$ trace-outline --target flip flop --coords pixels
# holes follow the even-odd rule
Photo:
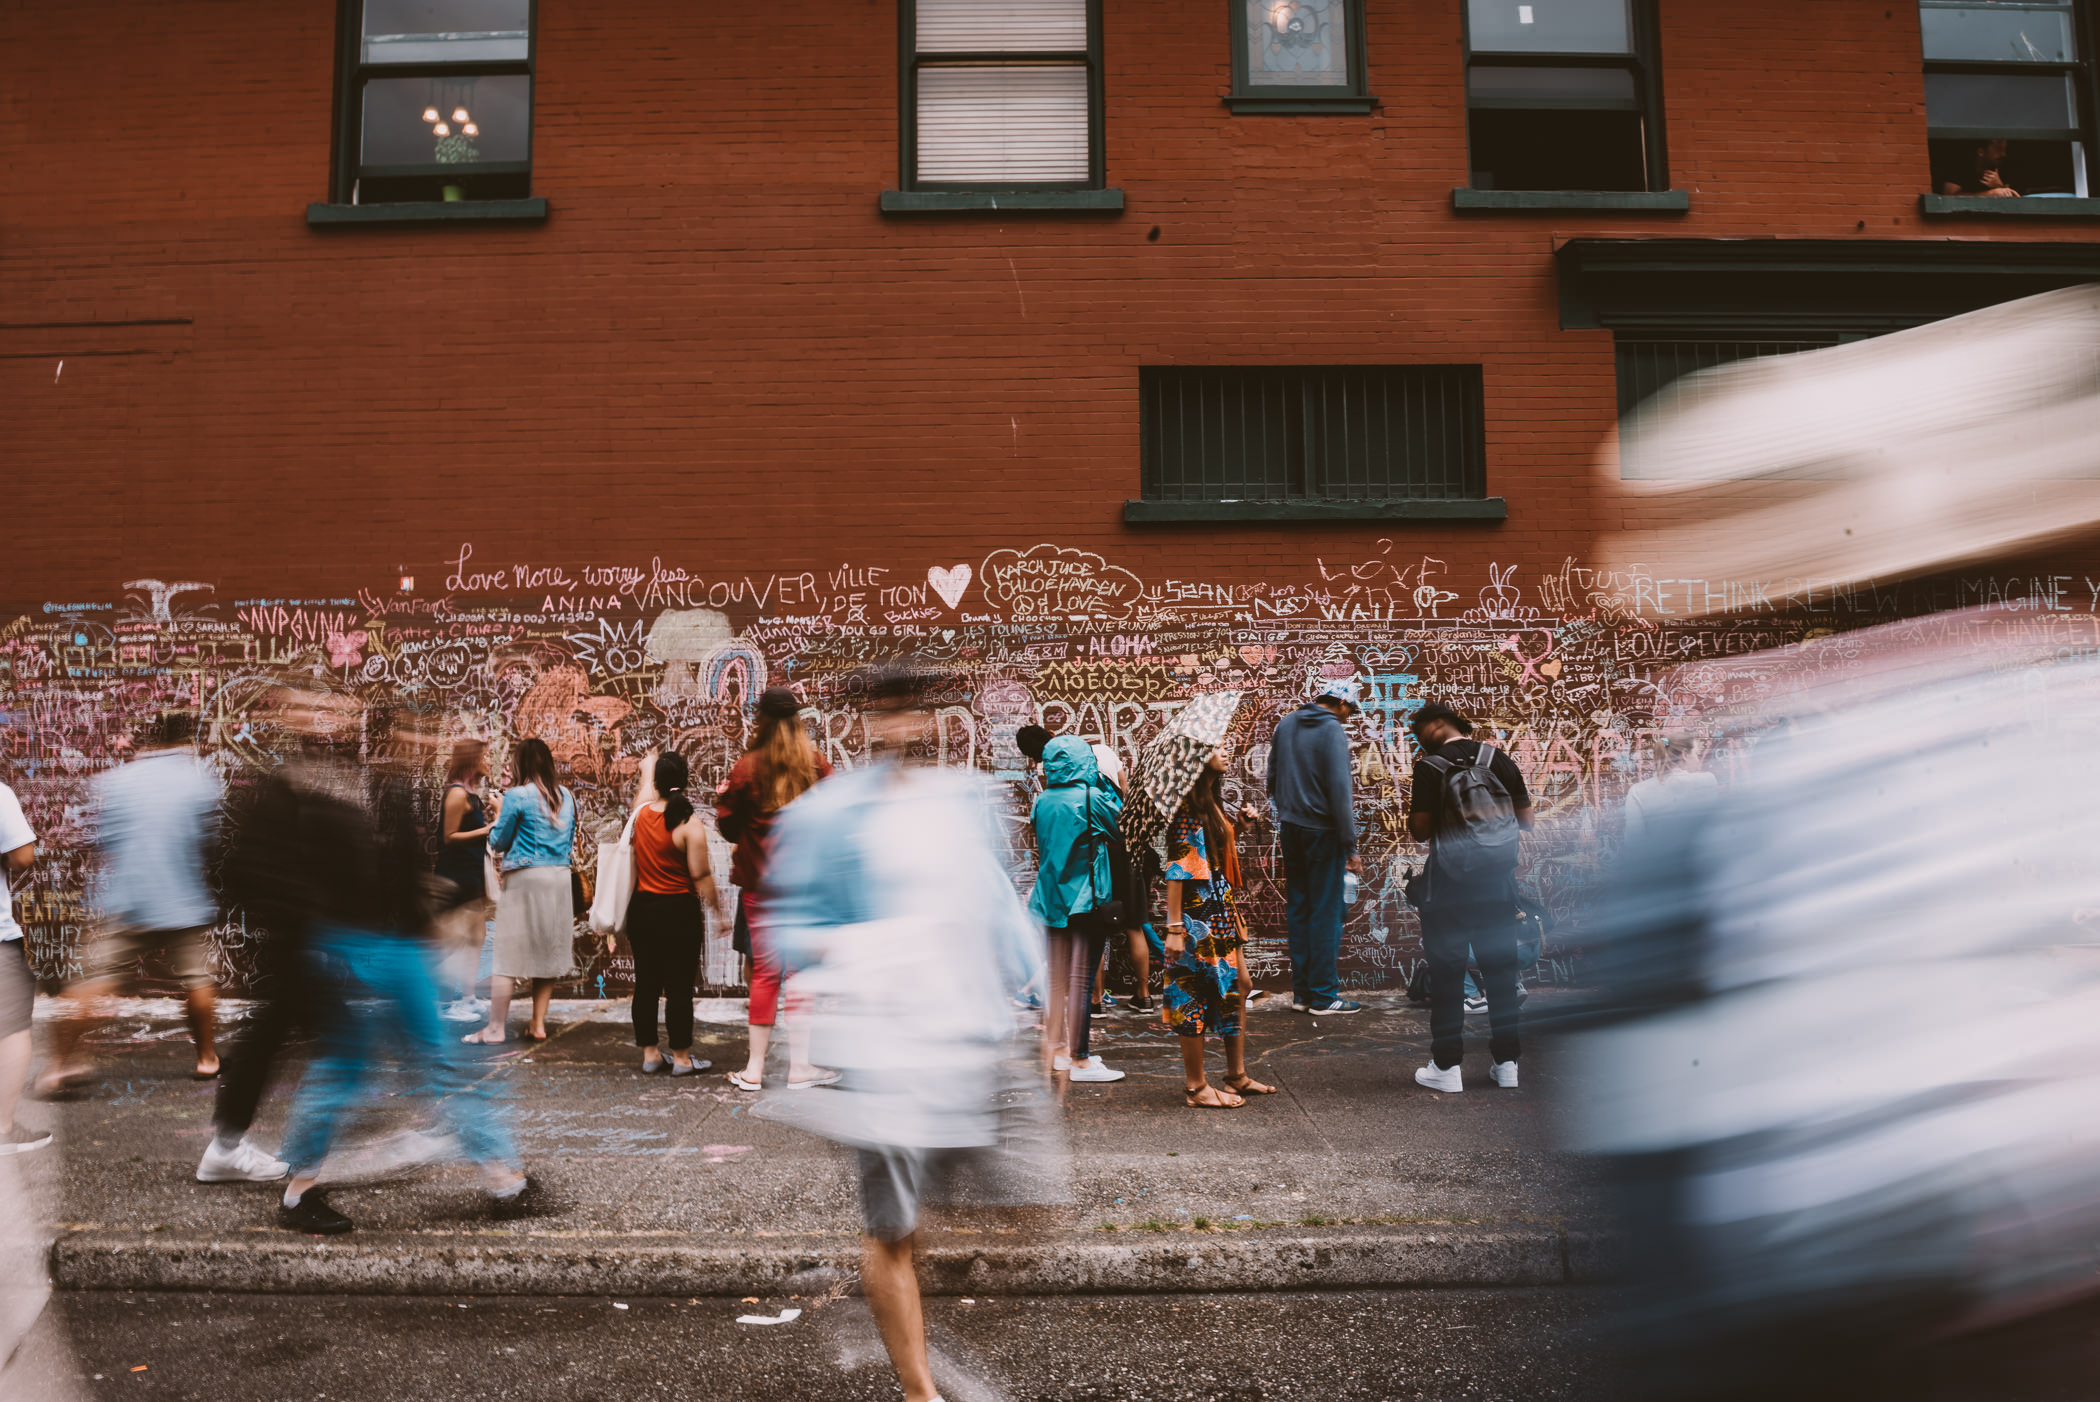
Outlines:
[[[823,1075],[802,1080],[789,1079],[788,1087],[791,1091],[808,1090],[837,1084],[842,1076],[837,1072],[831,1072]]]
[[[762,1088],[762,1082],[749,1080],[740,1072],[729,1072],[726,1079],[738,1090],[746,1092],[759,1092]]]
[[[463,1037],[460,1042],[469,1045],[485,1045],[489,1046],[504,1045],[508,1040],[507,1035],[503,1038],[492,1041],[485,1038],[480,1029]]]

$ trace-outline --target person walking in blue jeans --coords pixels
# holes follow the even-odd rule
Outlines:
[[[351,1221],[324,1202],[317,1185],[324,1160],[346,1115],[353,1109],[385,1047],[398,1046],[465,1156],[479,1165],[496,1216],[517,1215],[532,1208],[527,1180],[507,1129],[498,1118],[486,1078],[467,1066],[440,1018],[435,950],[426,939],[423,879],[426,862],[406,774],[384,774],[359,802],[335,795],[358,792],[362,778],[343,763],[308,769],[294,780],[301,793],[295,832],[282,842],[307,912],[309,976],[316,985],[313,1006],[321,1011],[316,1048],[294,1100],[280,1152],[290,1169],[278,1222],[288,1230],[327,1235],[351,1231]]]
[[[1353,788],[1349,740],[1342,720],[1360,709],[1358,685],[1354,678],[1329,681],[1312,701],[1279,719],[1270,747],[1268,786],[1279,819],[1286,886],[1286,914],[1295,1006],[1298,1011],[1333,1015],[1359,1012],[1362,1004],[1340,998],[1337,968],[1344,917],[1344,872],[1362,873],[1353,812]]]

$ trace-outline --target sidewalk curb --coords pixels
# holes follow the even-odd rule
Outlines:
[[[62,1233],[49,1252],[53,1284],[58,1289],[296,1293],[675,1296],[818,1293],[857,1268],[859,1247],[830,1239],[807,1245],[643,1245],[611,1239],[510,1238],[501,1240],[362,1235],[346,1243],[277,1236],[239,1237],[91,1231]],[[1057,1294],[1433,1287],[1499,1287],[1592,1283],[1592,1272],[1570,1268],[1595,1253],[1548,1227],[1448,1227],[1295,1236],[1175,1234],[1155,1240],[1059,1241],[1034,1245],[936,1245],[920,1252],[920,1278],[929,1294]]]

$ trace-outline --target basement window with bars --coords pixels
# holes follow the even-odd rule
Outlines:
[[[1860,336],[1798,332],[1772,338],[1650,339],[1615,335],[1615,346],[1621,477],[1666,479],[1676,475],[1673,465],[1639,449],[1638,432],[1672,410],[1695,406],[1702,401],[1704,386],[1695,373],[1741,361],[1823,348]]]
[[[1944,196],[2090,197],[2086,158],[2095,93],[2093,67],[2087,57],[2092,41],[2091,7],[2069,0],[2035,3],[1922,0],[1919,5],[1932,192]]]
[[[334,200],[344,204],[521,199],[530,195],[534,0],[343,0]]]
[[[902,63],[902,187],[917,191],[1037,191],[1103,187],[1101,123],[1100,0],[900,0]]]
[[[1653,0],[1466,0],[1466,72],[1471,185],[1475,190],[1660,192],[1668,189]]]
[[[1140,369],[1142,490],[1145,502],[1270,504],[1477,501],[1485,497],[1483,384],[1479,365],[1188,368],[1146,367]]]

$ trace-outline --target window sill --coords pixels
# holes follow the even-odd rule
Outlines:
[[[1401,499],[1333,502],[1183,501],[1126,500],[1123,513],[1125,523],[1266,521],[1431,520],[1504,520],[1508,517],[1505,498],[1476,499]]]
[[[1975,215],[2022,218],[2100,218],[2100,199],[2067,197],[1998,197],[1925,195],[1920,196],[1920,211],[1926,215]]]
[[[1684,190],[1652,192],[1611,191],[1536,191],[1484,190],[1461,187],[1452,190],[1453,208],[1460,211],[1557,210],[1638,211],[1681,213],[1689,210],[1689,192]]]
[[[461,222],[540,223],[548,218],[548,202],[543,196],[517,200],[419,202],[359,205],[312,203],[307,206],[307,222],[312,227],[358,225],[375,226]]]
[[[1231,95],[1221,99],[1234,115],[1368,115],[1378,107],[1378,99],[1371,95],[1277,97],[1252,95]]]
[[[1072,189],[1060,190],[882,191],[879,208],[885,213],[1003,212],[1120,212],[1126,207],[1122,189]]]

